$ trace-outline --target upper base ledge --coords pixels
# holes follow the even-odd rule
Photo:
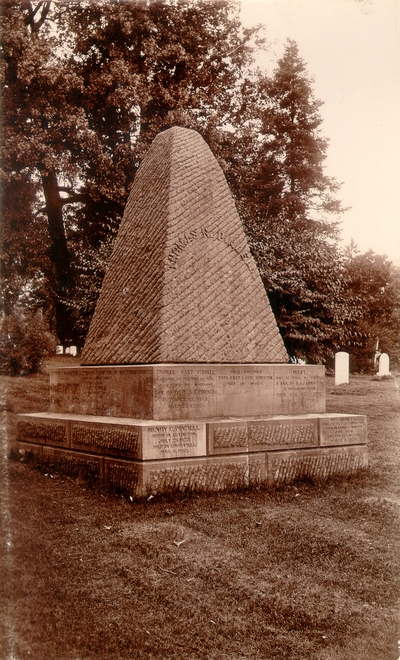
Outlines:
[[[39,418],[45,420],[72,421],[116,425],[143,426],[154,426],[198,424],[221,423],[255,421],[271,421],[278,420],[285,421],[307,419],[324,419],[347,418],[366,419],[365,415],[358,414],[336,413],[306,413],[287,415],[234,416],[212,417],[191,419],[191,418],[175,420],[152,420],[128,417],[119,417],[77,414],[71,413],[41,412],[35,413],[22,413],[17,416],[20,418]]]

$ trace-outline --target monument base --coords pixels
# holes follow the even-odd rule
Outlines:
[[[167,420],[146,420],[57,413],[20,414],[18,424],[19,452],[52,470],[104,484],[114,490],[136,497],[172,491],[216,491],[256,485],[275,486],[290,483],[302,478],[325,479],[332,475],[352,473],[368,465],[365,416],[319,413],[296,415],[273,415],[266,417],[196,419],[175,421]]]
[[[50,375],[50,411],[58,413],[67,413],[155,420],[177,420],[236,416],[287,415],[325,412],[325,371],[324,366],[279,364],[180,363],[176,364],[158,364],[99,366],[86,366],[54,370]]]

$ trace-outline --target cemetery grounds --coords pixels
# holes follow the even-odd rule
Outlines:
[[[1,461],[2,579],[0,587],[1,659],[11,660],[398,660],[400,559],[399,508],[400,374],[377,381],[370,376],[351,376],[349,385],[334,386],[334,378],[327,377],[327,412],[367,414],[370,468],[348,479],[334,478],[325,484],[301,482],[273,491],[255,490],[209,495],[179,494],[139,501],[24,464],[15,452],[16,413],[42,411],[48,408],[49,378],[47,372],[36,376],[2,379],[2,444]],[[53,358],[58,367],[78,364],[74,357]]]

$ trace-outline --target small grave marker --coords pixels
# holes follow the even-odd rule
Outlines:
[[[384,353],[380,356],[379,361],[379,368],[378,375],[381,376],[390,375],[389,364],[389,357],[387,353]]]
[[[349,353],[342,351],[335,354],[335,386],[342,384],[349,384]]]

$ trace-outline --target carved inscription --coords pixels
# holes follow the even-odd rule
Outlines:
[[[224,416],[236,415],[243,412],[247,415],[269,414],[273,413],[273,389],[274,385],[273,370],[271,367],[267,368],[244,366],[238,367],[232,367],[219,371],[217,378],[218,392],[217,415]]]
[[[66,440],[66,425],[61,423],[51,422],[41,422],[35,421],[19,420],[18,425],[18,438],[21,440],[32,441],[55,444],[65,444]]]
[[[249,252],[243,249],[243,246],[235,243],[230,236],[226,235],[223,231],[217,231],[204,227],[192,230],[179,237],[177,241],[172,247],[167,258],[167,264],[168,268],[175,269],[178,260],[185,248],[195,241],[204,238],[208,238],[220,241],[236,252],[242,261],[252,270],[250,266],[251,260],[251,256]]]
[[[249,445],[285,446],[306,446],[315,443],[315,425],[312,423],[306,423],[302,424],[296,423],[279,423],[281,424],[249,425],[248,430],[248,441]]]
[[[324,384],[320,374],[312,371],[310,369],[293,367],[289,369],[282,369],[276,368],[275,381],[275,411],[277,415],[280,412],[323,412],[325,403],[324,390]]]
[[[146,446],[148,446],[148,450],[144,449],[147,458],[174,458],[205,454],[205,447],[199,446],[200,434],[203,430],[202,426],[194,424],[189,424],[185,425],[176,425],[145,427]]]
[[[166,413],[177,417],[183,414],[201,416],[202,414],[206,416],[214,412],[216,392],[215,377],[215,369],[206,367],[202,368],[195,367],[191,368],[176,368],[157,370],[157,381],[154,394],[155,398],[158,402],[161,410],[165,410]]]
[[[364,416],[358,417],[343,417],[329,418],[321,420],[321,445],[325,446],[334,445],[340,445],[361,444],[366,443],[366,425]]]
[[[103,449],[123,451],[134,453],[138,453],[139,445],[138,433],[122,428],[111,428],[109,429],[84,425],[73,424],[72,429],[72,441],[74,445],[93,446],[98,447]]]

